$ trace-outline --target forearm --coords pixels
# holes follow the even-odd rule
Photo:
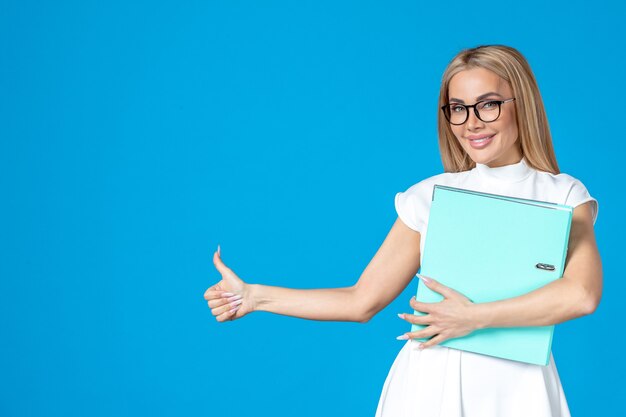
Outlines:
[[[255,284],[251,284],[250,287],[255,311],[265,311],[283,315],[313,320],[326,321],[348,321],[361,322],[366,320],[357,305],[354,287],[319,289],[295,289]]]
[[[516,327],[553,325],[591,313],[595,308],[584,288],[578,284],[564,278],[560,278],[536,290],[520,296],[508,299],[485,303],[475,304],[476,319],[479,324],[479,328],[498,327]]]

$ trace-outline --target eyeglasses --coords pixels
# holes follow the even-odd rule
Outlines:
[[[501,112],[501,105],[515,100],[514,98],[503,100],[492,100],[480,101],[472,105],[465,105],[456,103],[452,104],[447,104],[441,107],[442,110],[447,120],[453,125],[462,125],[468,120],[470,108],[474,108],[474,112],[477,118],[482,121],[488,123],[497,120]]]

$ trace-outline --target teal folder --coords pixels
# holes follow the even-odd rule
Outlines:
[[[489,302],[519,296],[534,290],[562,277],[566,258],[573,208],[569,206],[533,200],[479,192],[458,188],[435,185],[432,200],[421,267],[421,274],[433,278],[465,295],[475,303]],[[549,362],[554,326],[546,326],[491,328],[477,330],[465,336],[444,341],[442,346],[518,361],[546,366]],[[442,301],[444,297],[419,282],[416,300],[429,303]],[[412,332],[424,329],[424,325],[412,325]],[[425,315],[416,310],[415,315]]]

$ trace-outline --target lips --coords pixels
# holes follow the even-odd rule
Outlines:
[[[472,139],[468,139],[471,146],[475,149],[481,149],[485,147],[492,141],[495,134],[489,136],[485,135],[479,138]]]

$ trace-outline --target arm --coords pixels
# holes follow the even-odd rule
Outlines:
[[[602,266],[594,235],[591,205],[587,203],[574,208],[567,259],[563,277],[529,293],[520,296],[493,302],[473,304],[463,295],[431,279],[426,285],[430,288],[442,294],[445,299],[439,303],[421,303],[411,299],[410,304],[415,310],[429,313],[423,316],[406,315],[402,318],[410,322],[429,326],[419,331],[407,333],[400,338],[421,338],[435,336],[421,345],[424,349],[448,339],[462,336],[476,329],[495,327],[545,326],[559,323],[592,313],[598,306],[602,291]]]
[[[589,201],[574,209],[569,242],[569,248],[563,277],[527,294],[509,299],[476,305],[476,316],[480,327],[542,326],[555,324],[593,313],[600,302],[602,291],[602,266],[594,234],[592,212]]]
[[[221,321],[238,318],[252,311],[262,311],[313,320],[366,322],[398,296],[409,283],[419,268],[420,256],[420,234],[407,227],[401,220],[397,219],[380,247],[355,284],[350,287],[322,289],[295,289],[255,284],[245,284],[228,268],[224,265],[218,253],[214,255],[215,266],[222,275],[222,281],[213,287],[209,288],[205,294],[214,315]],[[233,302],[226,302],[226,297],[236,297],[240,295],[240,309],[233,312],[234,316],[225,315]]]

